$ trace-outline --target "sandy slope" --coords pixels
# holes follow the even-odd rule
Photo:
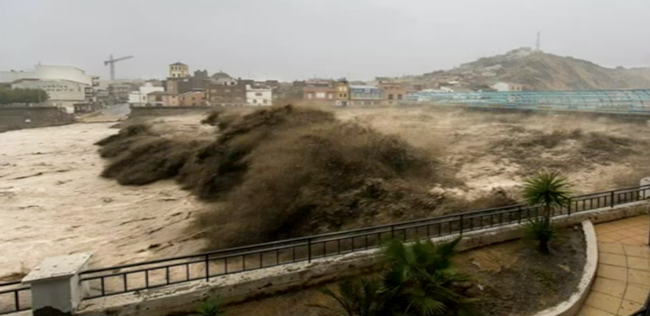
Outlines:
[[[0,134],[0,221],[2,229],[0,240],[0,277],[34,267],[45,257],[85,251],[94,253],[92,266],[101,266],[140,261],[150,258],[194,253],[202,247],[202,242],[187,234],[186,228],[192,219],[191,213],[201,208],[200,204],[170,181],[139,187],[124,187],[111,180],[103,179],[99,177],[104,162],[98,156],[93,142],[118,131],[108,127],[113,123],[96,123],[14,131]]]

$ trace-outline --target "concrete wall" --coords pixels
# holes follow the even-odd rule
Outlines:
[[[205,106],[187,107],[174,106],[154,107],[132,106],[130,111],[129,117],[158,116],[170,116],[187,114],[192,113],[203,113],[208,112],[215,109],[216,107]]]
[[[156,316],[165,315],[175,312],[191,312],[202,300],[220,295],[224,304],[238,303],[264,295],[269,295],[331,282],[344,277],[366,273],[375,269],[379,250],[374,249],[339,256],[286,265],[212,278],[210,281],[197,281],[121,295],[101,298],[82,302],[77,315],[92,316],[106,315],[121,316]],[[649,213],[648,212],[650,204],[643,202],[612,208],[605,208],[553,219],[559,227],[571,227],[582,224],[586,219],[596,223],[610,221]],[[521,223],[466,233],[458,246],[460,252],[492,244],[521,238],[523,234]],[[441,241],[455,236],[431,239],[435,241]]]
[[[68,124],[73,122],[73,116],[67,113],[63,112],[59,109],[55,107],[0,107],[0,131],[7,130],[27,128],[52,126]]]

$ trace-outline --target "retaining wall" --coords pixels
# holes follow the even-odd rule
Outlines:
[[[159,116],[171,116],[189,114],[201,113],[205,113],[211,110],[215,110],[215,107],[203,106],[195,106],[189,107],[173,106],[155,107],[131,106],[131,111],[129,117]]]
[[[0,107],[0,132],[4,130],[8,130],[28,128],[52,126],[68,124],[74,121],[73,116],[55,107]]]
[[[154,289],[84,301],[76,314],[87,316],[112,315],[117,316],[155,316],[166,315],[176,312],[191,312],[201,302],[210,297],[220,296],[225,304],[239,303],[256,297],[303,288],[334,281],[341,278],[365,273],[373,270],[377,264],[378,248],[339,256],[291,264],[211,278],[211,281],[196,281]],[[605,222],[649,213],[650,204],[643,201],[632,204],[610,208],[599,209],[555,218],[554,222],[561,227],[570,227],[579,225],[586,220],[596,223]],[[521,224],[513,224],[464,234],[458,246],[459,252],[511,240],[521,238],[523,233]],[[431,240],[438,241],[454,238],[453,235]]]

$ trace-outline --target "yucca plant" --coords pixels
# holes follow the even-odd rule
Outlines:
[[[556,237],[555,228],[551,221],[551,210],[555,207],[566,207],[571,201],[570,185],[566,177],[556,172],[549,172],[543,171],[536,174],[525,180],[523,192],[523,197],[527,204],[531,206],[542,206],[543,213],[541,218],[531,219],[526,228],[526,234],[539,242],[539,248],[542,253],[550,253],[549,242]]]
[[[197,313],[204,316],[224,316],[225,312],[220,298],[218,297],[209,300],[201,303],[197,308]]]

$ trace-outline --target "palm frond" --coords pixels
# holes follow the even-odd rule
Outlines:
[[[523,197],[529,205],[542,205],[548,207],[558,207],[565,206],[570,202],[571,198],[570,184],[565,176],[563,176],[556,172],[539,172],[527,179],[526,178],[523,193]]]

